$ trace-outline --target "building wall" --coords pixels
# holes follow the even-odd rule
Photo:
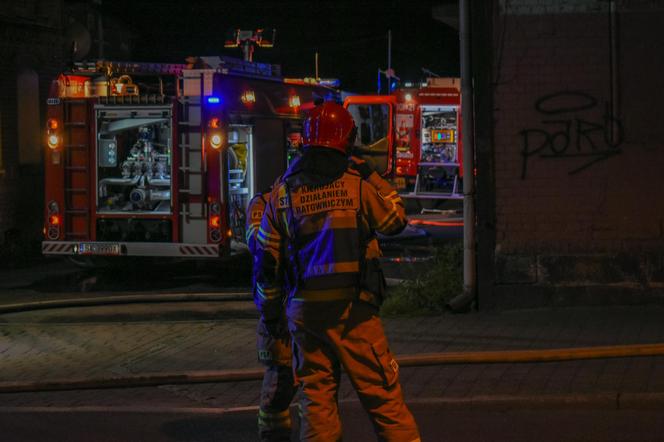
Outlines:
[[[52,0],[26,0],[5,3],[0,14],[0,258],[7,259],[12,257],[6,251],[7,247],[14,247],[18,241],[37,241],[41,236],[43,176],[41,162],[42,148],[35,134],[19,134],[19,126],[31,130],[44,127],[45,104],[50,82],[63,66],[62,1]],[[36,119],[35,124],[26,124],[26,117]],[[19,97],[30,97],[19,105]],[[21,89],[36,86],[36,90]],[[23,118],[19,118],[19,110]]]
[[[664,199],[660,195],[664,186],[664,124],[660,124],[658,107],[663,101],[664,35],[661,31],[664,7],[660,1],[615,1],[615,20],[611,18],[610,2],[599,0],[500,0],[495,3],[493,30],[493,123],[495,190],[494,302],[500,306],[521,306],[656,301],[664,297]]]

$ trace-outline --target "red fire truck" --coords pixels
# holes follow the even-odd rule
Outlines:
[[[103,61],[79,64],[54,80],[49,100],[46,130],[44,232],[42,251],[44,255],[95,256],[154,256],[216,258],[231,252],[243,238],[244,214],[248,200],[255,193],[268,187],[286,167],[289,145],[297,144],[303,112],[317,100],[339,99],[338,91],[319,82],[290,81],[283,78],[277,65],[254,63],[226,57],[200,57],[190,59],[188,64],[119,63]]]
[[[393,181],[403,197],[422,200],[439,200],[462,199],[461,182],[463,175],[461,139],[460,83],[458,78],[432,78],[417,87],[404,87],[389,95],[348,96],[343,103],[353,116],[358,128],[355,152],[365,159],[378,171]]]

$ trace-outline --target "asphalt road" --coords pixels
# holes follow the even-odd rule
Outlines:
[[[0,411],[0,425],[3,441],[30,442],[60,441],[77,442],[121,442],[133,441],[204,442],[209,441],[248,442],[257,440],[255,410],[242,410],[238,411],[177,409],[163,412],[156,408],[150,410],[93,409],[9,410]],[[457,411],[442,409],[434,404],[413,404],[412,408],[420,427],[423,441],[557,441],[653,441],[664,440],[664,421],[662,412],[655,410],[594,411],[584,410],[525,410],[495,411],[471,410]],[[342,404],[342,419],[344,423],[344,441],[375,441],[369,422],[356,403]]]

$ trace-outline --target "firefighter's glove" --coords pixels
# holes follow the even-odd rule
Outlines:
[[[350,167],[360,173],[361,177],[366,180],[373,172],[373,171],[366,161],[365,161],[353,156],[351,159],[351,163]]]
[[[265,325],[266,329],[270,335],[270,336],[279,338],[278,337],[283,335],[287,331],[285,322],[281,319],[275,319],[271,320],[265,320]]]

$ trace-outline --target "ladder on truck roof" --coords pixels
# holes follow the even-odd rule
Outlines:
[[[90,223],[92,207],[94,203],[89,190],[94,188],[90,171],[90,117],[88,109],[88,101],[84,99],[69,99],[63,100],[64,112],[63,118],[64,140],[64,196],[65,238],[73,241],[90,239],[91,228]]]

